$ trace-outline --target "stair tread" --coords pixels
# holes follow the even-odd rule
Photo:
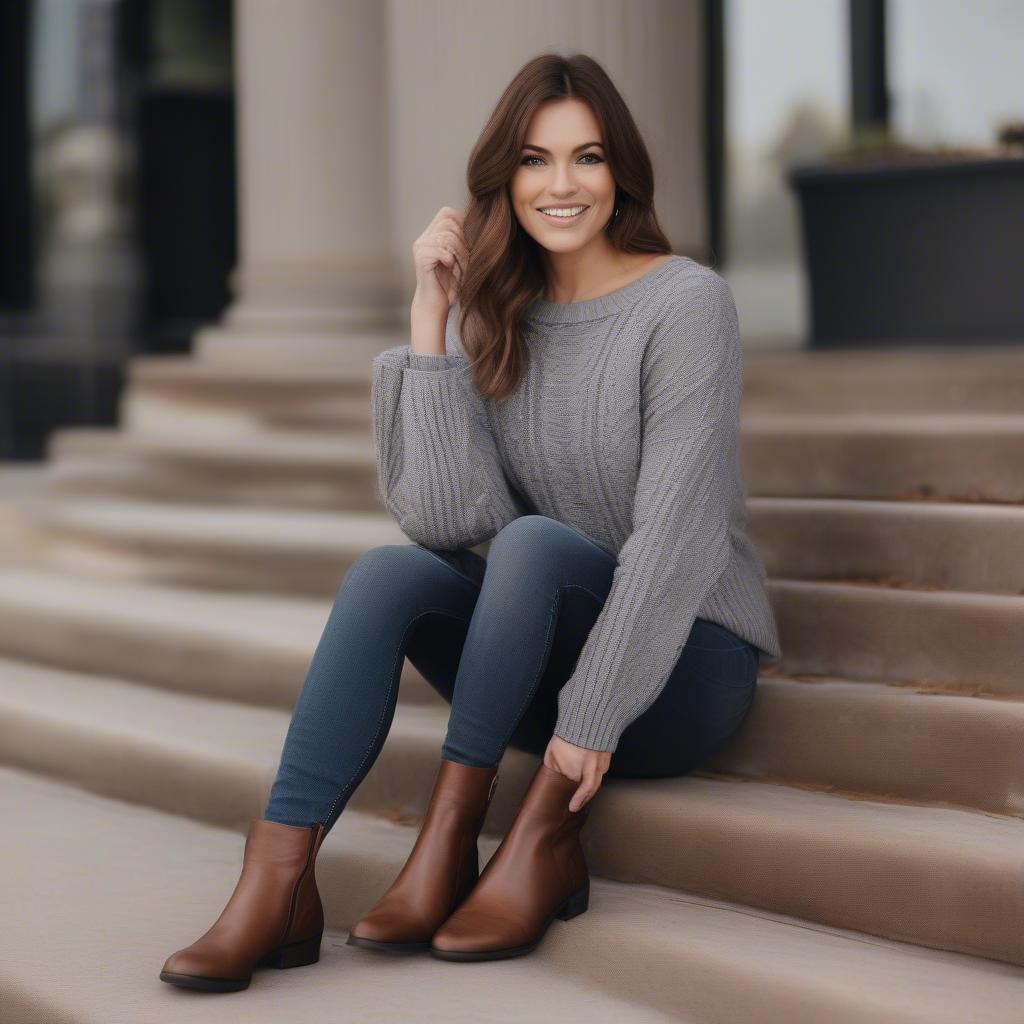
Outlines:
[[[538,949],[525,958],[476,964],[472,971],[424,956],[389,958],[345,945],[349,921],[325,932],[319,964],[295,971],[257,971],[246,998],[246,1020],[336,1021],[339,1007],[381,1021],[478,1021],[484,1004],[490,1021],[557,1018],[567,1021],[698,1021],[708,1024],[810,1024],[826,1016],[838,1024],[874,1021],[943,1024],[977,1019],[982,1004],[989,1024],[1017,1021],[1024,992],[1024,970],[998,962],[859,935],[713,899],[685,896],[660,888],[593,879],[589,911],[569,922],[554,922]],[[161,984],[156,976],[166,956],[207,929],[238,878],[241,835],[82,791],[52,780],[5,768],[0,769],[0,814],[23,827],[4,830],[5,928],[0,933],[0,978],[20,1024],[57,1020],[103,1024],[132,1007],[131,1019],[153,1022],[217,1021],[239,1007],[192,997]],[[327,837],[318,863],[332,867],[341,850],[411,849],[413,830],[353,813]],[[327,904],[343,877],[330,870],[321,886]],[[89,930],[89,943],[71,923],[102,922]],[[52,984],[53,971],[40,964],[60,964],[61,985]],[[70,870],[66,843],[75,836],[74,870]]]
[[[277,620],[309,627],[316,623],[318,636],[331,602],[315,597],[214,590],[207,588],[171,587],[154,583],[84,578],[37,566],[0,566],[0,602],[12,602],[54,610],[78,611],[84,614],[107,614],[166,622],[171,611],[177,624],[204,626],[208,629],[242,626],[247,619],[260,623],[251,631],[262,636]],[[896,588],[869,581],[781,578],[768,580],[769,588],[827,596],[831,594],[847,599],[926,604],[982,610],[989,608],[1011,614],[1024,610],[1024,595],[970,591]]]
[[[200,588],[170,587],[150,583],[88,579],[48,570],[15,566],[0,568],[0,603],[38,609],[45,614],[73,614],[82,618],[118,621],[209,633],[235,633],[253,643],[278,643],[300,646],[310,652],[323,628],[331,603],[321,598],[241,592],[222,592]]]
[[[1019,523],[1024,520],[1024,506],[1000,505],[978,502],[944,499],[940,496],[932,500],[895,500],[884,498],[853,498],[793,496],[751,495],[746,502],[751,510],[781,511],[804,515],[841,515],[848,518],[895,520],[915,519],[963,522],[983,528],[1003,522]]]
[[[835,842],[865,843],[879,841],[902,844],[902,853],[910,849],[973,857],[1014,870],[1021,868],[1024,819],[984,811],[809,788],[740,777],[692,773],[686,776],[651,780],[606,780],[606,785],[622,793],[623,805],[643,814],[662,814],[666,820],[686,820],[698,814],[709,819],[727,820],[735,827],[757,829],[769,821],[776,834],[805,835],[809,841],[829,834]],[[170,746],[184,754],[202,755],[211,761],[231,759],[264,775],[276,765],[290,716],[288,712],[145,687],[126,682],[6,660],[0,661],[0,716],[43,719],[97,735],[107,734],[128,737],[142,749]],[[443,739],[448,707],[403,705],[399,701],[392,732]]]
[[[0,632],[0,655],[20,664],[57,665],[201,697],[242,701],[247,708],[291,709],[329,613],[330,601],[89,580],[25,569],[0,571],[0,611],[11,625]],[[751,718],[715,765],[744,774],[787,777],[791,783],[833,785],[879,793],[895,792],[1012,813],[1024,812],[1014,744],[1021,731],[1024,702],[1010,695],[988,695],[934,681],[856,679],[829,671],[787,671],[785,665],[763,665]],[[1024,613],[1024,597],[902,591],[851,584],[772,581],[776,594],[811,587],[816,608],[827,595],[844,596],[850,608],[883,598],[895,609],[924,602],[930,610],[950,603],[988,621],[999,611],[1009,623]],[[410,664],[404,665],[398,705],[417,703],[443,709],[442,700]],[[851,728],[871,742],[859,741],[874,757],[867,765],[851,744]],[[189,652],[195,650],[213,666],[202,675]],[[20,643],[27,631],[41,636],[29,649]],[[112,662],[109,653],[123,649],[136,654]],[[929,742],[937,748],[933,758],[925,755]],[[812,732],[801,731],[803,723],[813,723]]]
[[[131,682],[0,658],[0,715],[16,712],[40,717],[100,735],[119,735],[147,747],[169,747],[218,759],[231,759],[262,770],[277,763],[290,716],[289,711],[135,684]],[[448,715],[448,706],[398,703],[392,731],[402,734],[421,733],[442,738]]]
[[[325,931],[319,964],[293,971],[256,970],[251,987],[229,1003],[176,990],[158,980],[159,968],[170,953],[196,938],[208,927],[233,887],[241,861],[241,837],[234,833],[89,794],[22,773],[0,769],[0,809],[24,825],[5,842],[5,926],[0,942],[0,983],[25,1024],[56,1020],[108,1024],[113,1019],[177,1024],[237,1020],[240,999],[245,1000],[244,1017],[255,1024],[292,1020],[337,1022],[342,1005],[345,1019],[476,1023],[485,1004],[490,1020],[510,1023],[555,1012],[567,1021],[666,1021],[682,1019],[594,988],[560,969],[552,957],[522,958],[512,970],[500,963],[480,965],[453,984],[444,964],[429,957],[402,958],[401,963],[345,945],[347,930]],[[66,841],[75,835],[73,870],[69,870]],[[60,984],[53,984],[54,970],[41,965],[59,965]],[[358,825],[347,821],[349,836]],[[88,942],[81,941],[88,924]]]
[[[318,468],[322,466],[342,466],[371,467],[376,463],[373,445],[366,437],[322,432],[254,428],[243,435],[181,436],[126,431],[112,428],[80,427],[63,427],[50,434],[49,448],[58,458],[67,453],[80,454],[141,455],[243,465],[271,463],[283,468]]]
[[[299,550],[350,552],[385,543],[409,543],[408,539],[384,511],[375,512],[255,508],[133,500],[76,499],[57,502],[50,500],[24,504],[24,513],[30,521],[71,531],[124,540],[142,539],[170,543],[206,543],[234,547],[270,544],[282,551]]]
[[[1006,433],[1014,435],[1024,433],[1024,413],[972,411],[906,411],[840,411],[834,412],[770,411],[758,410],[743,414],[744,428],[753,432],[795,431],[813,437],[820,434],[835,435],[855,434],[869,436],[887,436],[893,434],[904,437],[945,435],[949,433],[964,434]]]
[[[76,575],[25,564],[0,567],[0,656],[85,671],[203,695],[224,697],[249,705],[291,708],[330,613],[332,598],[240,590],[225,590]],[[441,700],[409,663],[403,670],[402,700]]]
[[[888,587],[873,581],[821,580],[808,580],[793,578],[777,578],[769,581],[769,587],[780,590],[784,588],[805,593],[822,592],[868,600],[874,596],[887,601],[919,603],[929,603],[942,606],[981,609],[988,607],[1010,613],[1019,610],[1024,614],[1024,594],[989,593],[974,591],[922,589]]]
[[[351,386],[370,386],[372,357],[387,346],[383,344],[360,344],[356,353],[349,347],[344,357],[336,362],[323,361],[314,368],[292,358],[276,361],[220,362],[198,359],[192,353],[183,355],[155,354],[133,356],[127,365],[131,383],[183,384],[195,387],[206,383],[245,386],[267,386],[277,391],[286,386],[303,385],[320,390]],[[357,360],[366,360],[362,366]]]
[[[269,508],[144,500],[129,498],[67,497],[44,494],[21,499],[24,512],[43,521],[106,535],[125,535],[181,540],[211,537],[223,542],[265,540],[283,548],[291,545],[336,546],[339,550],[372,543],[384,543],[392,536],[407,540],[385,511],[330,510]],[[998,505],[974,502],[760,496],[749,496],[748,507],[755,514],[762,511],[797,516],[840,516],[846,520],[861,519],[882,524],[890,521],[947,522],[973,528],[987,528],[1004,523],[1016,526],[1024,523],[1024,506]]]

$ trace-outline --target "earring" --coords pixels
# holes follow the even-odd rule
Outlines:
[[[619,208],[620,207],[616,206],[613,215],[613,217],[617,217],[619,212]]]

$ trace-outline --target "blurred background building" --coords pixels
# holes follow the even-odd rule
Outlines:
[[[37,458],[48,430],[62,423],[114,421],[125,359],[136,353],[186,351],[195,328],[219,315],[229,297],[228,276],[236,260],[237,241],[232,20],[229,0],[82,0],[12,0],[1,5],[2,135],[6,141],[0,161],[0,324],[4,388],[3,453],[8,458]]]
[[[199,328],[221,320],[234,329],[295,331],[399,326],[412,281],[407,247],[439,205],[463,203],[465,158],[498,93],[530,48],[529,27],[510,37],[500,5],[461,3],[240,3],[236,12],[228,0],[4,0],[1,17],[0,187],[0,456],[37,459],[49,430],[66,423],[113,423],[126,359],[136,353],[189,352]],[[1024,34],[1024,6],[1009,0],[703,0],[691,3],[592,4],[593,18],[575,25],[577,7],[536,7],[536,18],[577,35],[580,48],[601,58],[631,103],[655,157],[659,214],[677,250],[712,264],[730,280],[750,349],[775,350],[829,343],[813,331],[810,270],[793,168],[818,165],[879,136],[911,148],[989,147],[1022,118],[1023,74],[1013,46]],[[872,262],[871,254],[853,246],[845,260]],[[852,326],[847,345],[876,340]],[[834,291],[825,291],[837,317],[845,307]],[[1020,337],[1006,329],[991,340]]]

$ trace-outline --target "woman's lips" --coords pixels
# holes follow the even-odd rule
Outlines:
[[[542,210],[537,211],[548,220],[556,224],[567,225],[575,224],[585,215],[591,207],[588,205],[577,214],[571,217],[557,216],[549,214]]]

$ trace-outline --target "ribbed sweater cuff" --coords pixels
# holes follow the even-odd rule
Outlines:
[[[464,364],[465,360],[461,355],[449,353],[441,354],[425,354],[412,352],[410,348],[408,355],[408,368],[422,370],[447,370]]]
[[[602,730],[595,729],[592,723],[588,726],[580,722],[574,725],[567,720],[555,725],[554,734],[576,746],[613,753],[616,749],[622,733],[630,722],[608,722]],[[573,716],[565,716],[568,719]]]

